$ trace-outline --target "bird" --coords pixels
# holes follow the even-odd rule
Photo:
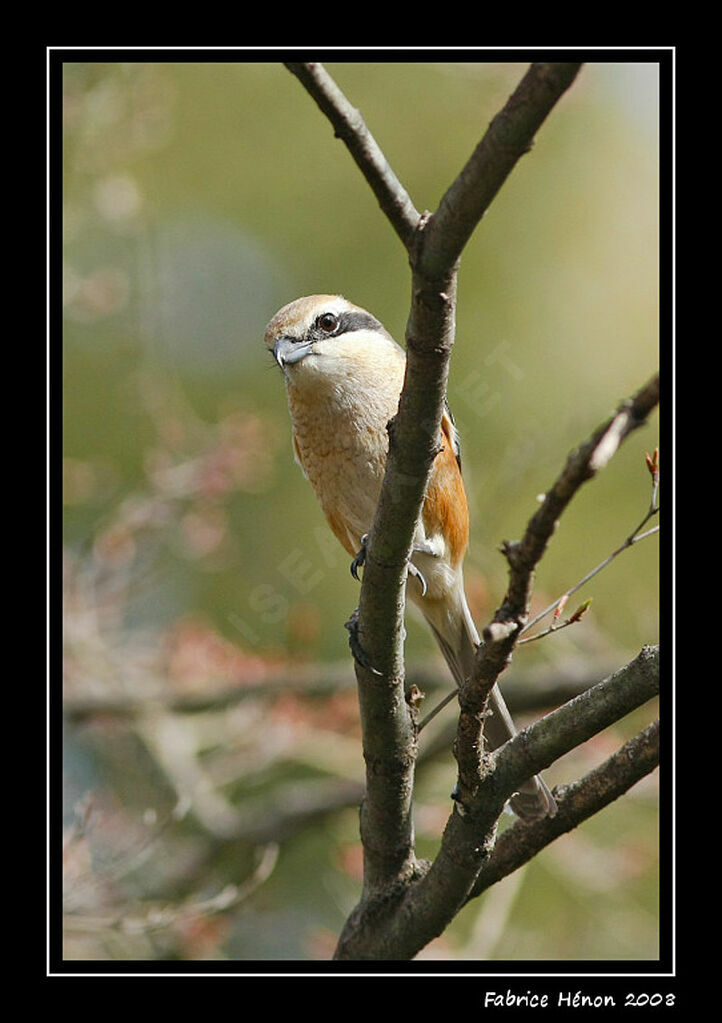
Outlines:
[[[278,310],[265,328],[265,345],[284,375],[291,421],[293,454],[313,489],[332,532],[352,559],[352,573],[363,560],[364,546],[373,521],[385,471],[389,440],[387,425],[397,412],[405,374],[406,354],[375,316],[339,295],[323,294],[299,297]],[[447,401],[441,420],[439,442],[414,536],[407,580],[407,595],[426,621],[459,688],[471,674],[480,640],[464,592],[463,563],[469,540],[469,510],[462,477],[459,435]],[[555,798],[540,775],[523,783],[508,802],[519,819],[529,821],[556,814]],[[517,732],[497,684],[491,691],[484,731],[487,748],[496,750]]]

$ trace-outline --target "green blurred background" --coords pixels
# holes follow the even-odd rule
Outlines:
[[[363,778],[345,623],[358,589],[292,456],[283,381],[263,346],[264,326],[280,306],[300,295],[336,291],[372,311],[402,342],[411,284],[405,254],[348,153],[296,79],[277,62],[67,62],[63,68],[63,360],[65,639],[66,956],[70,959],[325,959],[358,893],[357,798],[338,793]],[[449,398],[461,433],[473,528],[466,572],[470,599],[481,624],[503,595],[506,574],[498,543],[518,537],[569,452],[656,370],[658,338],[658,66],[654,63],[590,63],[558,104],[480,224],[462,258]],[[658,957],[656,784],[652,778],[464,910],[453,927],[421,956],[442,959],[652,959]],[[418,208],[432,210],[527,67],[516,63],[355,63],[326,65],[373,133]],[[583,623],[517,652],[513,669],[520,677],[601,676],[658,639],[658,544],[655,536],[628,550],[579,594],[594,601]],[[647,512],[651,487],[643,456],[658,443],[655,416],[569,507],[537,575],[536,607],[541,609],[616,548]],[[420,774],[417,828],[423,853],[432,854],[448,810],[455,765],[448,749]],[[652,717],[648,707],[550,770],[550,782],[570,781]],[[409,666],[439,662],[424,628],[410,620],[407,644]],[[171,906],[176,915],[149,924],[149,913]],[[282,805],[287,827],[273,825]],[[298,811],[308,797],[316,812]],[[230,905],[213,902],[226,889]]]

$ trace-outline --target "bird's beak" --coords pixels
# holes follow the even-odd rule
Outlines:
[[[281,336],[275,342],[273,348],[273,354],[279,366],[283,369],[287,366],[299,361],[312,352],[314,344],[310,341],[298,341],[289,336]]]

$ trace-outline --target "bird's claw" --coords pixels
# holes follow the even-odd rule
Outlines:
[[[417,540],[412,549],[412,553],[420,553],[425,554],[431,557],[439,557],[439,552],[429,544],[422,541]],[[424,576],[418,567],[410,562],[409,565],[409,572],[418,579],[422,590],[421,596],[424,597],[427,592],[427,584]]]
[[[360,548],[350,564],[350,572],[354,579],[359,580],[358,570],[365,565],[367,549],[368,534],[364,534],[360,540]],[[420,584],[422,597],[426,595],[427,589],[426,581],[422,573],[419,568],[410,561],[408,564],[408,573],[418,579]],[[430,548],[418,547],[414,547],[414,551],[420,551],[424,553],[432,553]]]
[[[413,576],[418,579],[421,587],[421,596],[424,597],[427,591],[427,586],[426,581],[422,573],[418,568],[418,567],[411,562],[408,562],[408,572]]]
[[[364,534],[361,538],[360,542],[361,546],[358,552],[351,562],[350,569],[353,579],[359,580],[358,569],[364,565],[366,558],[366,547],[368,538],[368,534]]]
[[[359,609],[356,608],[345,625],[349,633],[349,646],[355,660],[365,669],[378,676],[383,674],[373,667],[366,653],[360,643],[358,636],[358,631]]]

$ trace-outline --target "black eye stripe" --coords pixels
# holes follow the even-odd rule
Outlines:
[[[378,331],[386,333],[380,322],[370,314],[362,310],[347,310],[335,315],[338,321],[336,326],[332,330],[324,329],[321,322],[326,313],[322,313],[315,321],[310,332],[314,339],[331,337],[366,329]]]
[[[383,330],[382,326],[378,320],[370,314],[361,310],[355,311],[354,310],[342,312],[339,317],[340,324],[337,333],[351,332],[365,329],[376,330]]]

